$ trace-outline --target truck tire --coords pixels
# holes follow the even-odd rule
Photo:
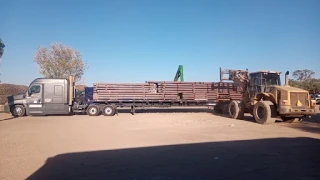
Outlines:
[[[110,105],[106,105],[104,106],[103,106],[102,110],[102,114],[105,116],[111,116],[115,115],[115,107]]]
[[[214,106],[213,111],[215,114],[222,114],[222,110],[220,104],[219,106],[218,104]]]
[[[244,118],[244,111],[245,107],[243,102],[241,101],[242,102],[235,101],[231,101],[228,107],[228,111],[229,115],[232,119],[238,119],[243,120]]]
[[[275,122],[276,120],[277,119],[272,116],[275,116],[276,112],[275,106],[274,106],[272,102],[268,101],[260,101],[256,103],[253,110],[253,115],[255,119],[255,121],[259,123],[260,124],[271,124]]]
[[[15,105],[11,110],[11,112],[12,116],[17,117],[21,117],[25,116],[26,111],[23,105]]]
[[[100,110],[98,106],[96,105],[89,105],[89,107],[87,109],[87,114],[90,116],[98,116],[100,112]]]

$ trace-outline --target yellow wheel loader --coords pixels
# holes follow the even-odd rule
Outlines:
[[[316,105],[316,101],[311,99],[308,91],[299,88],[293,87],[288,84],[288,78],[289,72],[287,71],[285,75],[285,85],[281,85],[280,76],[281,72],[271,71],[265,70],[249,73],[248,70],[241,70],[221,69],[220,67],[220,81],[230,80],[239,86],[242,96],[242,101],[235,101],[231,100],[227,107],[227,111],[230,117],[236,119],[243,119],[245,113],[250,113],[259,124],[269,124],[274,123],[276,119],[280,119],[286,122],[300,122],[303,117],[315,115],[319,113],[319,105]],[[227,75],[227,78],[223,77]]]

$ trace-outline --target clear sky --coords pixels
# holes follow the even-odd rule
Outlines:
[[[173,80],[176,71],[179,64],[184,65],[185,81],[219,81],[219,67],[241,69],[247,68],[251,71],[265,69],[283,71],[283,76],[286,70],[292,72],[297,69],[313,69],[316,73],[316,77],[320,77],[320,0],[314,0],[215,0],[153,0],[108,0],[102,1],[92,0],[88,1],[74,0],[33,0],[25,1],[1,0],[0,10],[1,14],[0,37],[6,45],[1,65],[1,74],[0,78],[2,82],[28,85],[34,78],[41,77],[33,58],[38,46],[48,46],[54,42],[60,42],[73,47],[81,52],[83,59],[88,63],[89,67],[84,77],[87,85],[92,85],[93,82],[143,82],[147,80]]]

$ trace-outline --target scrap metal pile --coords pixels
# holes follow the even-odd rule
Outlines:
[[[234,83],[215,82],[186,82],[164,81],[147,81],[144,83],[95,83],[93,87],[93,99],[98,100],[206,100],[213,101],[220,100],[224,98],[228,99],[229,98],[240,100],[241,99],[241,95],[238,88]]]

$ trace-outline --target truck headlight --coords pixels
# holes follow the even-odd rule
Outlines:
[[[311,109],[315,109],[316,105],[316,100],[311,100],[311,104],[310,102],[311,106]]]

